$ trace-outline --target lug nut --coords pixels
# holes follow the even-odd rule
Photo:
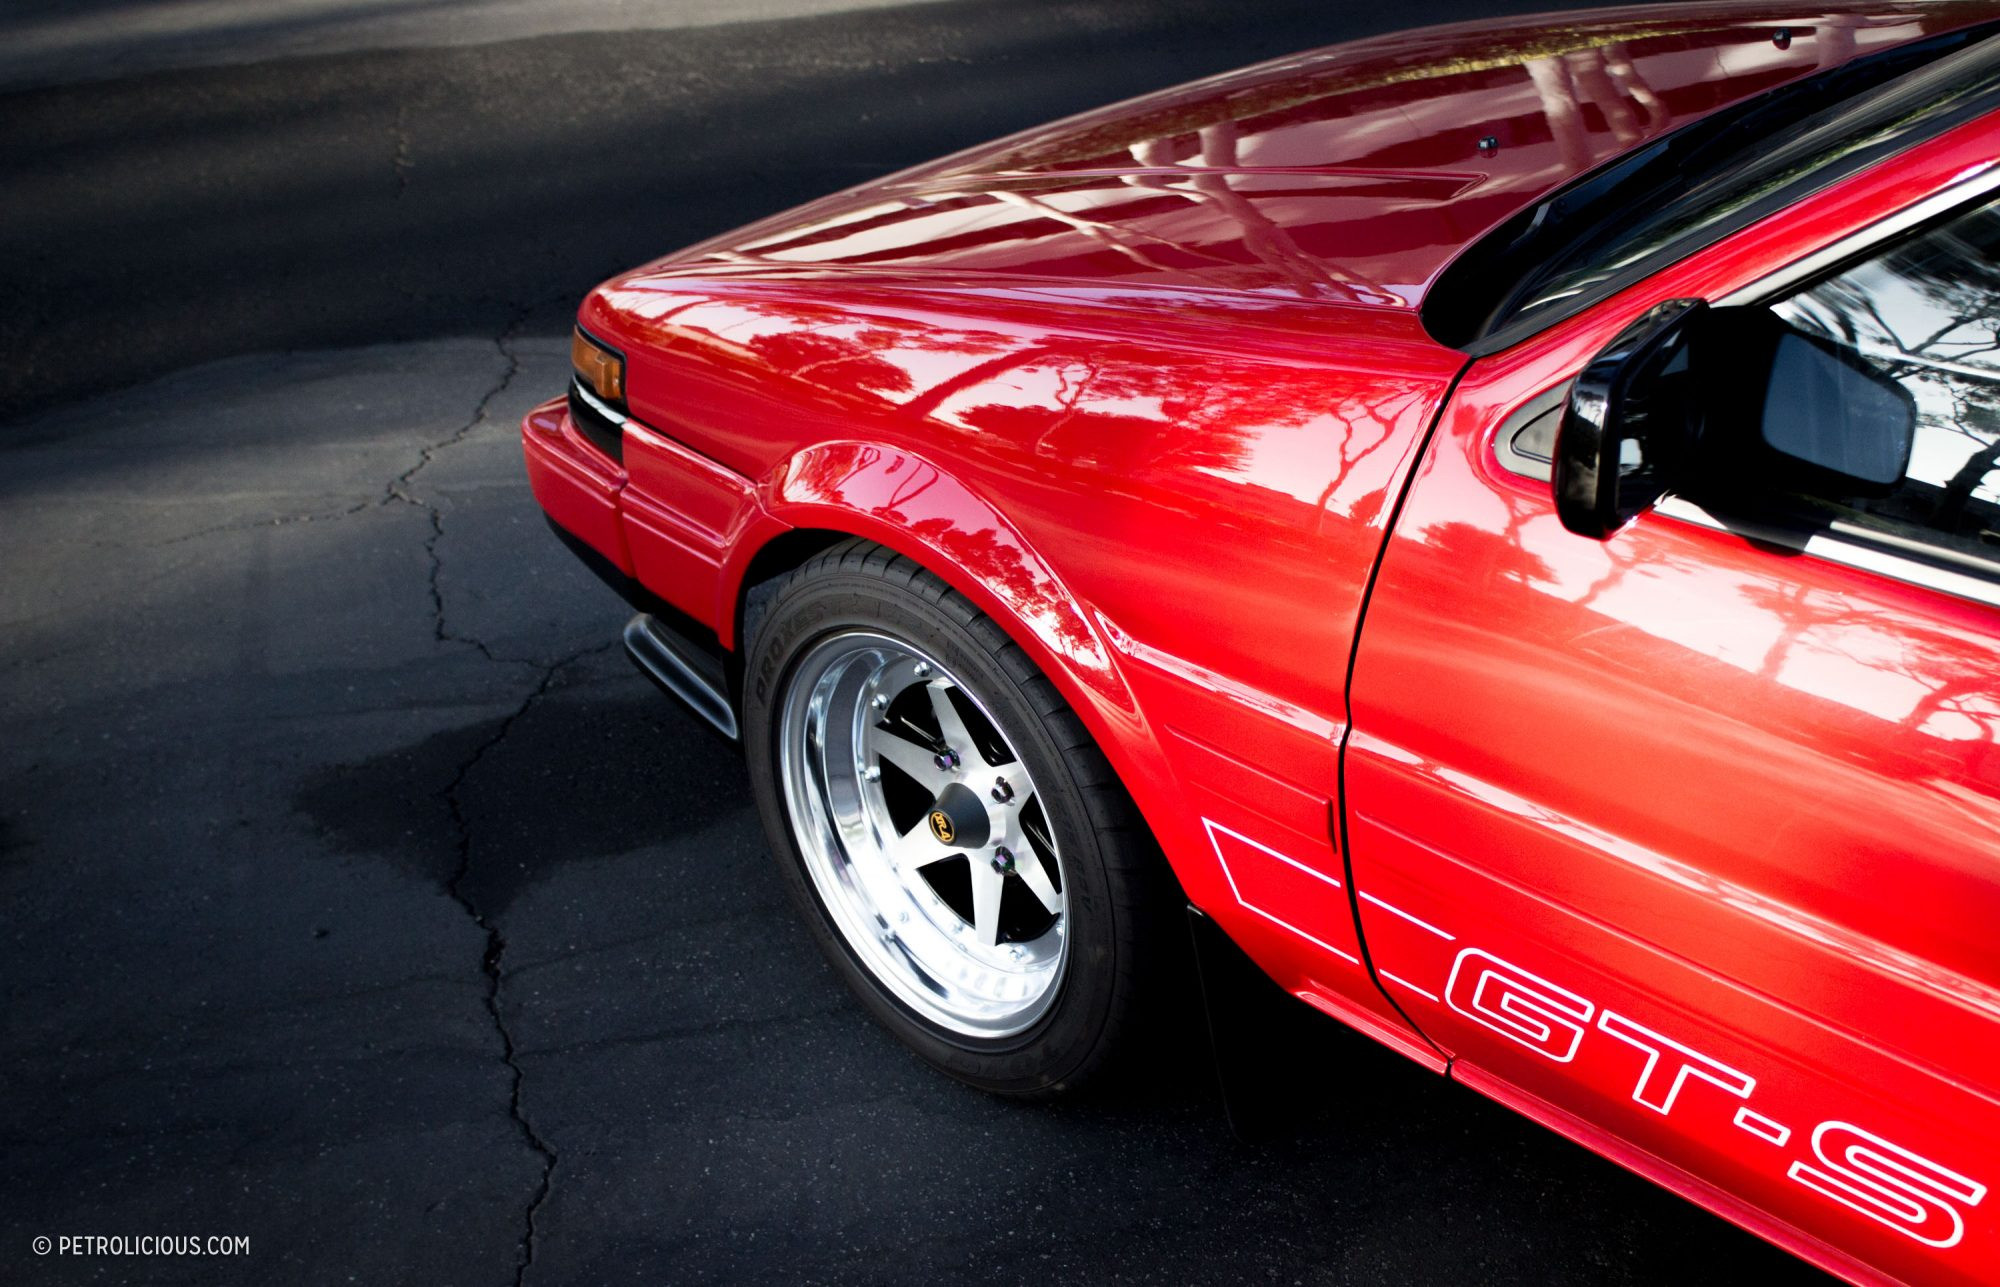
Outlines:
[[[885,694],[878,694],[872,700],[872,706],[878,710],[886,710],[890,704],[890,698]]]
[[[1015,793],[1009,782],[1005,778],[996,779],[996,784],[992,790],[991,795],[996,802],[1004,804],[1012,800]]]
[[[929,676],[932,671],[932,667],[927,663],[919,662],[914,669],[915,675],[919,678],[924,678]]]
[[[948,771],[957,768],[960,763],[960,758],[954,750],[947,748],[934,757],[934,762],[939,769]]]
[[[1004,845],[996,848],[992,864],[993,869],[998,873],[1004,875],[1013,873],[1016,868],[1014,855]]]

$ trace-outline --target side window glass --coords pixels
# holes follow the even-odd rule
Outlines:
[[[1900,381],[1916,400],[1920,419],[1907,472],[1901,484],[1885,497],[1849,499],[1827,516],[1837,526],[1992,574],[2000,570],[2000,205],[1985,205],[1773,305],[1773,309],[1791,324],[1852,348]]]

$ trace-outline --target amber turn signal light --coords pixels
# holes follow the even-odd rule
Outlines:
[[[619,354],[598,342],[577,327],[572,334],[572,364],[578,379],[595,393],[598,398],[616,407],[622,408],[625,395],[623,358]]]

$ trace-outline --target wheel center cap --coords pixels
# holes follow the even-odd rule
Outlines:
[[[953,849],[976,849],[984,846],[990,835],[990,825],[987,811],[979,796],[962,783],[951,783],[939,795],[927,821],[931,834],[940,844]]]

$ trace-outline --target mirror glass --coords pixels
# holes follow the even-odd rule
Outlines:
[[[1782,456],[1876,488],[1892,485],[1902,478],[1908,460],[1916,418],[1915,402],[1903,388],[1864,360],[1794,331],[1785,331],[1776,338],[1760,424],[1765,445]]]
[[[1822,342],[1865,359],[1914,398],[1918,424],[1907,460],[1879,494],[1823,498],[1814,502],[1844,532],[1874,534],[1903,548],[1921,549],[1932,557],[1985,571],[2000,565],[2000,207],[1988,198],[1772,305],[1771,312]],[[1771,445],[1783,449],[1809,441],[1812,431],[1788,418]],[[1854,457],[1855,472],[1880,479],[1892,453]],[[1785,403],[1792,395],[1778,382],[1767,397],[1767,413]]]

